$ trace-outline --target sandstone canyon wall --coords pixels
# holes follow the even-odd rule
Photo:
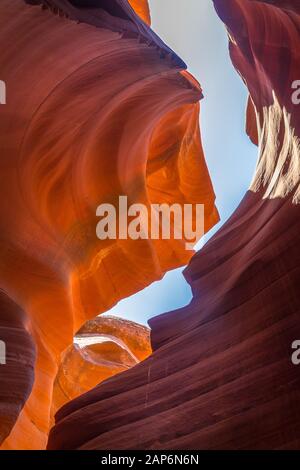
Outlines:
[[[300,449],[300,371],[291,363],[291,343],[300,337],[300,249],[300,185],[300,107],[292,102],[292,82],[300,79],[300,4],[296,1],[214,0],[216,11],[228,29],[232,61],[248,87],[251,97],[247,111],[248,121],[247,130],[253,141],[259,143],[259,158],[256,172],[249,190],[233,216],[192,260],[184,273],[193,290],[193,300],[186,308],[151,319],[153,354],[143,362],[126,372],[114,377],[66,405],[57,413],[56,424],[51,433],[49,443],[50,449],[277,449]]]
[[[7,365],[0,372],[0,440],[3,449],[45,449],[48,436],[54,382],[63,352],[71,345],[75,334],[86,321],[109,309],[119,300],[138,291],[161,277],[167,270],[187,264],[194,252],[186,251],[184,241],[176,240],[99,240],[96,236],[96,207],[102,203],[116,203],[119,195],[126,195],[131,203],[142,202],[148,207],[152,203],[205,203],[205,229],[209,230],[219,218],[214,203],[215,198],[202,151],[199,127],[199,100],[202,96],[200,85],[185,70],[185,64],[149,29],[149,9],[146,1],[107,0],[0,0],[0,76],[7,86],[7,104],[0,107],[0,142],[1,154],[0,187],[0,280],[1,284],[0,335],[7,342]]]

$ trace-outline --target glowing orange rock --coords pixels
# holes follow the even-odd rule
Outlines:
[[[0,107],[0,134],[1,162],[0,181],[1,287],[26,315],[25,325],[36,347],[36,363],[19,402],[21,408],[28,395],[34,377],[32,392],[16,423],[2,447],[6,449],[37,449],[45,447],[49,429],[53,385],[63,351],[72,343],[74,335],[85,322],[113,306],[118,300],[136,292],[161,277],[170,269],[186,264],[193,253],[185,250],[185,241],[175,240],[112,240],[100,241],[96,236],[96,207],[102,203],[115,203],[119,195],[127,195],[131,203],[140,201],[148,207],[152,202],[204,203],[206,231],[218,220],[212,187],[202,152],[199,129],[199,100],[202,96],[200,86],[187,75],[181,73],[185,65],[151,30],[134,12],[126,0],[92,1],[71,0],[0,0],[1,79],[7,84],[7,104]],[[0,389],[8,387],[4,377]],[[10,425],[14,423],[14,408]]]
[[[52,410],[53,414],[65,403],[88,391],[101,382],[118,373],[123,372],[134,366],[151,354],[150,337],[150,329],[133,322],[110,316],[103,316],[87,322],[75,337],[75,344],[70,346],[65,352],[54,384]]]
[[[136,12],[146,23],[150,24],[151,22],[150,11],[149,7],[148,0],[129,0],[130,5],[133,7]]]

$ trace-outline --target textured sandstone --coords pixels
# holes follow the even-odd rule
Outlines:
[[[101,382],[118,373],[123,372],[136,365],[151,354],[149,329],[133,322],[110,316],[101,316],[86,323],[76,335],[74,345],[69,346],[63,355],[62,361],[55,380],[53,392],[52,415],[65,403],[88,391]]]
[[[50,435],[49,449],[204,449],[257,449],[262,448],[291,449],[300,447],[300,370],[291,363],[291,343],[300,336],[300,294],[300,215],[299,204],[300,158],[300,107],[293,104],[291,98],[291,82],[300,78],[300,2],[285,1],[215,0],[215,8],[229,30],[231,56],[235,66],[246,82],[250,93],[247,130],[252,140],[259,142],[259,160],[251,188],[232,217],[193,259],[184,273],[193,290],[193,301],[186,308],[157,317],[151,321],[153,354],[133,369],[113,378],[63,407],[57,414],[57,423]]]
[[[18,417],[19,413],[30,393],[33,380],[33,372],[35,357],[35,349],[29,333],[26,329],[24,312],[0,289],[0,336],[1,340],[5,345],[4,356],[1,360],[0,371],[0,441],[3,441],[8,435],[12,427],[15,423]]]
[[[1,310],[10,340],[8,346],[24,352],[24,358],[11,381],[1,369],[0,384],[0,415],[5,415],[5,422],[0,435],[1,441],[11,432],[3,444],[4,449],[38,449],[46,446],[49,429],[53,384],[63,351],[72,343],[74,334],[86,321],[107,310],[119,300],[138,291],[159,278],[168,270],[186,264],[193,253],[185,251],[185,243],[177,240],[164,241],[132,240],[102,242],[96,238],[96,207],[103,202],[114,203],[120,195],[127,195],[131,203],[142,202],[148,205],[153,202],[206,203],[206,231],[218,220],[212,187],[202,152],[198,121],[201,90],[195,80],[183,72],[185,65],[148,27],[149,17],[146,2],[130,2],[143,16],[143,22],[125,0],[0,0],[1,79],[7,83],[7,104],[0,107],[0,137],[1,159],[0,184],[0,269],[1,289],[25,314],[24,326],[13,315],[7,316],[6,307]],[[10,407],[5,396],[17,390]]]

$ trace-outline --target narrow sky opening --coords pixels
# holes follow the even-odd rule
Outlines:
[[[228,42],[226,30],[216,14],[211,0],[150,0],[152,27],[169,46],[187,63],[189,71],[197,78],[203,87],[204,99],[201,104],[201,133],[207,163],[217,198],[217,205],[222,221],[206,236],[206,240],[226,221],[240,202],[250,183],[257,159],[257,149],[249,140],[245,132],[245,113],[247,97],[247,90],[231,63],[228,51]],[[148,318],[185,306],[191,299],[191,290],[182,275],[182,268],[167,273],[163,280],[155,283],[135,295],[123,300],[107,313],[141,323],[147,323]]]

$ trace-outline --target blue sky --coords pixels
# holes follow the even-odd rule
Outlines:
[[[206,236],[207,240],[226,220],[236,208],[250,184],[257,157],[257,148],[251,144],[245,133],[245,112],[247,96],[247,90],[231,63],[228,52],[228,43],[225,28],[215,13],[211,0],[150,0],[153,28],[171,48],[179,54],[187,64],[189,70],[201,83],[205,97],[201,105],[201,131],[205,155],[217,198],[217,205],[222,221]],[[122,301],[108,313],[146,324],[148,319],[159,314],[179,308],[189,303],[191,296],[190,288],[182,276],[182,268],[166,274],[163,280],[155,283],[131,297]]]

